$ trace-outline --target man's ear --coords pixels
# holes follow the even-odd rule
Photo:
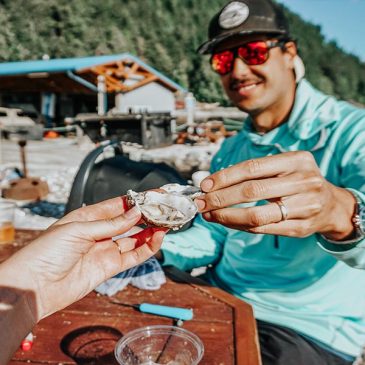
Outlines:
[[[290,41],[286,43],[283,50],[287,65],[289,68],[294,70],[294,59],[296,58],[297,54],[297,48],[295,42],[291,41]]]
[[[287,52],[294,58],[297,54],[297,47],[295,42],[293,41],[288,41],[290,42],[286,42],[284,47],[285,52]]]
[[[296,42],[290,41],[285,44],[285,48],[284,49],[286,61],[289,68],[293,70],[296,83],[297,83],[304,77],[305,73],[305,67],[302,60],[298,54],[297,47],[295,43]]]

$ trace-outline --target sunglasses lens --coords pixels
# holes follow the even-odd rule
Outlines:
[[[257,42],[252,42],[248,43],[243,46],[238,48],[238,56],[244,60],[248,65],[259,65],[264,63],[268,58],[269,53],[269,49],[265,41],[259,41]]]
[[[232,51],[223,51],[225,52],[218,53],[213,55],[211,59],[211,65],[214,71],[222,75],[226,74],[231,71],[233,65],[234,59],[234,55]]]

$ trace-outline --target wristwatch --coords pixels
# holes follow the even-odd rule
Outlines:
[[[352,219],[351,218],[354,228],[354,235],[350,238],[346,240],[338,241],[332,240],[328,238],[321,234],[320,233],[320,237],[327,242],[339,245],[351,245],[356,246],[357,243],[361,241],[365,238],[365,203],[358,194],[352,189],[347,189],[354,197],[356,201],[355,210]]]
[[[356,207],[354,215],[352,218],[353,226],[354,224],[355,233],[354,242],[356,242],[362,240],[365,236],[365,204],[357,193],[352,190],[348,190],[352,193],[356,200]]]

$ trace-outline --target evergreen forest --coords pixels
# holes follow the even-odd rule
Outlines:
[[[196,54],[197,47],[206,40],[208,23],[213,14],[225,4],[227,0],[0,0],[0,62],[11,61],[40,59],[46,54],[53,58],[77,57],[128,52],[137,56],[184,87],[192,90],[199,101],[218,102],[224,105],[229,105],[220,86],[219,78],[210,70],[209,57]],[[292,33],[298,41],[299,50],[306,66],[307,78],[317,87],[323,91],[343,99],[365,104],[365,64],[353,55],[346,53],[333,41],[326,41],[319,26],[304,21],[298,16],[285,9],[289,18]]]

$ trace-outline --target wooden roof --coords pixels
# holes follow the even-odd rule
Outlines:
[[[0,63],[0,92],[48,92],[78,94],[91,94],[97,92],[97,80],[98,76],[105,76],[106,90],[109,93],[126,93],[152,82],[157,82],[174,92],[179,90],[185,91],[182,87],[133,55],[127,54],[121,54],[113,56],[99,56],[83,58],[46,60],[3,63]]]

